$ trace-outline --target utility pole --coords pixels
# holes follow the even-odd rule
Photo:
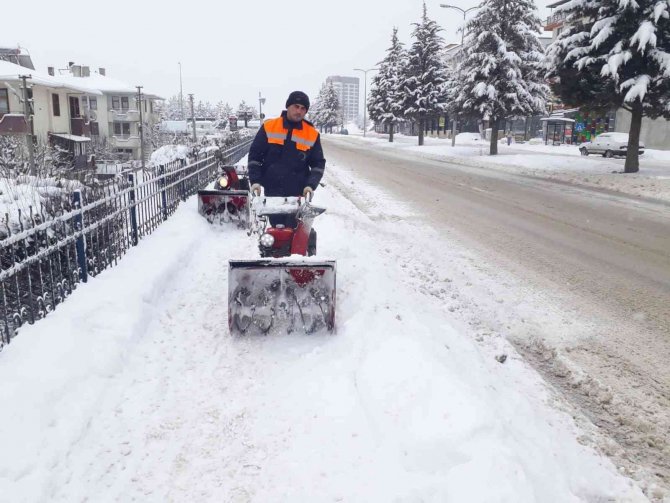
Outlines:
[[[196,128],[196,124],[194,110],[194,96],[193,94],[189,94],[190,106],[191,110],[191,114],[193,133],[193,141],[197,143]]]
[[[464,40],[465,26],[466,14],[470,11],[479,8],[479,6],[471,7],[465,10],[459,7],[447,4],[440,4],[440,7],[444,8],[453,9],[460,11],[463,15],[464,23],[462,30],[461,44],[459,49],[462,55],[464,53]],[[452,116],[452,147],[455,146],[455,135],[457,122],[455,113],[453,118]],[[459,66],[458,71],[458,80],[460,84],[461,63],[458,63]]]
[[[137,96],[137,100],[139,111],[139,124],[140,144],[141,166],[143,171],[145,168],[144,142],[143,135],[143,128],[144,130],[142,107],[142,93],[141,91],[143,86],[136,86],[138,92]]]
[[[185,117],[184,112],[183,96],[182,77],[182,67],[181,62],[178,62],[179,66],[180,89],[180,102],[181,120],[184,120]]]
[[[34,147],[32,130],[33,130],[32,116],[30,113],[30,103],[28,95],[28,90],[27,79],[32,77],[30,75],[23,75],[18,77],[22,80],[23,94],[23,102],[24,114],[28,129],[26,137],[29,157],[30,176],[36,176],[36,171],[34,155]]]

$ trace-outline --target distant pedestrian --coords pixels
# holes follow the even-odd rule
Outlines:
[[[512,134],[510,130],[507,134],[507,142],[508,146],[510,146],[512,142]]]

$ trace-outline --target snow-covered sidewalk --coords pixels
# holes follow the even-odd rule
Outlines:
[[[336,135],[327,135],[327,139],[338,141],[363,142],[380,149],[389,149],[463,165],[498,169],[521,174],[557,180],[568,183],[609,190],[635,196],[656,199],[670,202],[670,151],[648,149],[640,158],[640,172],[633,174],[622,174],[625,159],[619,158],[606,159],[599,155],[581,156],[578,147],[573,145],[554,146],[550,145],[516,144],[509,145],[500,143],[498,148],[499,154],[495,156],[488,155],[489,148],[488,141],[471,141],[458,143],[452,148],[450,139],[426,137],[424,146],[418,147],[416,137],[396,135],[393,143],[388,143],[388,135],[381,135],[371,132],[365,137],[359,134],[346,136]]]
[[[577,440],[581,435],[567,410],[503,338],[474,340],[451,316],[450,283],[463,271],[435,268],[434,259],[447,245],[430,231],[419,227],[417,215],[360,182],[354,191],[340,191],[348,175],[334,166],[327,172],[327,188],[318,190],[316,202],[329,208],[317,221],[320,256],[338,259],[338,306],[336,335],[292,335],[232,338],[227,332],[227,259],[256,257],[255,242],[242,231],[210,226],[197,215],[195,197],[179,208],[173,217],[111,269],[77,290],[65,303],[38,324],[26,327],[0,355],[0,446],[0,501],[365,501],[467,501],[552,502],[617,500],[645,501],[640,489],[618,473],[611,462]]]

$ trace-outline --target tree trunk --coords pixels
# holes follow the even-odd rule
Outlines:
[[[498,119],[492,118],[490,122],[492,131],[491,130],[490,149],[490,155],[498,155]]]
[[[389,136],[389,142],[393,142],[394,140],[394,123],[390,123]]]
[[[418,143],[419,147],[424,145],[424,126],[425,126],[424,122],[424,118],[420,118],[419,121]]]
[[[641,102],[636,102],[632,107],[632,113],[627,152],[624,171],[626,173],[635,173],[639,171],[639,143],[643,113],[643,108]]]

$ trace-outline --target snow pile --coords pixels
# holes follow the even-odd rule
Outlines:
[[[188,157],[189,149],[186,145],[164,145],[151,154],[150,162],[154,165],[164,165],[179,159],[185,159]]]
[[[455,147],[451,147],[451,139],[425,137],[425,145],[420,147],[416,145],[417,137],[396,135],[394,143],[389,143],[386,135],[369,134],[366,138],[360,136],[348,137],[334,137],[330,140],[366,142],[375,148],[394,151],[403,156],[418,156],[439,160],[458,165],[496,169],[526,175],[557,180],[573,184],[598,188],[635,196],[670,201],[670,151],[645,149],[645,153],[640,159],[640,172],[622,175],[625,159],[609,159],[593,155],[587,157],[581,156],[578,146],[572,145],[551,146],[526,143],[499,146],[499,154],[495,156],[488,156],[488,141],[473,144],[461,143],[457,140]]]
[[[113,268],[77,289],[67,302],[40,323],[26,327],[0,357],[0,402],[11,405],[0,416],[0,493],[12,501],[85,500],[103,495],[109,500],[244,501],[603,501],[608,500],[645,501],[639,489],[617,473],[611,463],[579,443],[571,417],[546,405],[552,399],[537,376],[503,339],[484,347],[454,327],[446,305],[449,272],[431,273],[433,252],[445,253],[450,244],[407,217],[407,209],[387,198],[383,209],[370,204],[379,193],[332,165],[316,199],[329,210],[317,220],[320,255],[338,258],[338,306],[336,335],[230,338],[226,320],[227,259],[257,257],[256,243],[244,231],[210,226],[197,215],[195,196]],[[493,357],[495,349],[509,355],[504,365]]]
[[[75,190],[80,190],[85,187],[79,182],[71,180],[61,180],[53,178],[40,178],[24,175],[17,178],[10,178],[0,177],[0,217],[2,221],[0,228],[0,238],[8,234],[7,226],[14,233],[19,232],[22,224],[24,229],[32,227],[34,223],[30,219],[31,213],[41,219],[47,220],[52,217],[43,208],[52,202],[58,208],[62,199],[69,204],[70,194]]]
[[[483,139],[479,133],[460,133],[456,135],[456,143],[459,145],[476,145],[487,144],[488,142],[487,140]]]

